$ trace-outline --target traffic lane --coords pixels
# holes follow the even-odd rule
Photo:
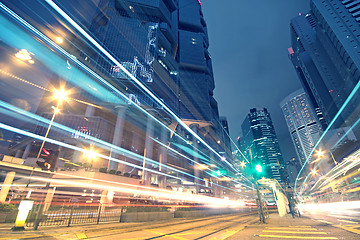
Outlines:
[[[257,216],[223,216],[212,219],[199,219],[198,221],[189,223],[179,223],[162,227],[151,227],[144,229],[135,231],[113,230],[106,233],[87,233],[87,237],[90,239],[140,239],[181,239],[185,240],[196,239],[225,239],[244,229],[245,225],[259,220]]]
[[[317,220],[321,222],[326,223],[333,225],[352,224],[360,224],[360,217],[358,213],[348,214],[342,214],[330,211],[325,211],[327,212],[322,211],[324,212],[318,212],[314,213],[308,212],[304,212],[303,215]]]
[[[130,237],[134,235],[134,239],[142,239],[154,236],[151,232],[144,230],[153,230],[151,229],[159,230],[176,229],[176,227],[182,226],[176,231],[180,231],[196,227],[200,227],[201,222],[206,228],[206,225],[227,222],[232,225],[237,220],[244,221],[248,217],[252,218],[255,220],[258,218],[256,214],[252,213],[247,213],[243,214],[239,214],[216,216],[192,219],[176,219],[168,221],[129,223],[112,223],[96,225],[73,226],[68,228],[66,227],[41,227],[39,231],[28,230],[24,232],[1,232],[0,240],[21,239],[46,239],[50,240],[55,239],[87,239],[89,235],[93,239],[97,239],[97,237],[104,239],[123,239],[123,237],[116,237],[116,235],[126,234],[130,233]],[[223,230],[228,234],[231,233],[232,229],[228,228]],[[146,231],[145,235],[143,235],[142,231]],[[154,234],[158,236],[164,234],[159,234]],[[165,234],[172,232],[166,231]],[[187,233],[183,235],[192,235]],[[137,233],[133,235],[131,233]]]
[[[304,213],[303,215],[308,217],[318,222],[318,226],[332,231],[336,233],[342,233],[343,235],[344,236],[339,235],[340,239],[360,239],[360,219],[354,215],[350,216],[343,215],[337,214],[330,214],[327,212],[319,212],[315,213],[309,214],[311,213]]]

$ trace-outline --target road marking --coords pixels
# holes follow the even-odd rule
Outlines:
[[[313,226],[308,226],[296,225],[292,225],[288,227],[302,227],[309,228],[313,228]]]
[[[354,225],[356,226],[352,225],[333,225],[336,227],[343,229],[347,231],[349,231],[353,233],[360,234],[360,230],[355,228],[359,227],[359,225]]]
[[[318,220],[317,218],[317,222],[318,221],[332,225],[333,225],[333,223],[328,221],[322,220]]]
[[[170,234],[170,235],[162,233],[152,230],[144,230],[144,231],[152,233],[159,235],[163,237],[169,237],[174,238],[180,240],[189,240],[187,239],[179,236],[175,236],[178,234]]]
[[[358,222],[350,221],[349,220],[337,219],[339,221],[353,224],[358,224]]]
[[[266,227],[266,229],[277,230],[293,230],[308,231],[308,230],[319,231],[315,228],[301,228],[285,227]]]
[[[314,237],[308,236],[310,237],[298,236],[293,236],[277,235],[259,235],[260,237],[277,238],[295,239],[319,239],[324,240],[335,239],[339,239],[335,237]]]
[[[285,231],[269,230],[263,230],[263,232],[267,232],[280,233],[293,233],[297,234],[295,233],[300,234],[328,234],[325,232],[308,232],[292,231]]]
[[[31,235],[25,235],[24,237],[24,233],[21,237],[17,236],[11,237],[0,237],[0,240],[6,240],[15,239],[13,240],[22,239],[32,239],[40,237],[44,237],[44,235],[35,234]],[[51,237],[63,235],[69,235],[69,233],[65,233],[61,232],[63,233],[57,233],[45,235],[48,237]],[[33,232],[32,230],[31,232]]]
[[[77,238],[80,239],[87,239],[87,237],[85,233],[76,233]]]

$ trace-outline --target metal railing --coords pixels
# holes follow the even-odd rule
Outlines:
[[[55,210],[47,210],[42,212],[44,213],[40,217],[40,221],[39,226],[69,226],[79,224],[85,224],[89,223],[98,224],[102,222],[120,222],[121,216],[122,208],[116,207],[112,207],[103,205],[99,205],[81,206],[74,204],[75,205],[65,207]],[[33,226],[41,205],[35,205],[29,214],[26,223],[27,228]]]

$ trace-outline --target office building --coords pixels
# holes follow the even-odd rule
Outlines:
[[[309,156],[313,148],[318,141],[323,132],[319,120],[308,95],[301,89],[295,92],[284,98],[280,105],[283,113],[296,151],[300,166],[304,164]]]
[[[270,114],[266,108],[261,109],[253,108],[247,115],[241,126],[242,130],[242,134],[243,146],[246,151],[247,158],[254,162],[258,162],[262,164],[266,177],[276,179],[279,183],[283,183],[283,179],[281,170],[284,166],[284,164],[278,141],[272,121]]]
[[[311,10],[306,14],[301,14],[291,20],[290,28],[291,34],[291,48],[289,48],[289,54],[305,90],[308,94],[315,107],[319,107],[324,115],[327,124],[329,124],[341,108],[356,85],[360,78],[360,60],[358,56],[360,52],[360,28],[358,15],[360,11],[359,8],[359,1],[355,0],[334,1],[332,0],[311,0],[310,3]],[[357,94],[353,99],[335,124],[335,127],[342,127],[352,125],[357,119],[359,108],[358,109],[359,98]]]

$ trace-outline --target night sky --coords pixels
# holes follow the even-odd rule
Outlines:
[[[203,0],[201,5],[208,28],[210,45],[209,51],[212,57],[215,80],[215,97],[218,102],[220,115],[228,117],[230,133],[234,140],[241,132],[241,125],[250,108],[258,107],[259,108],[266,107],[270,112],[285,160],[296,156],[294,148],[280,106],[280,102],[291,93],[302,87],[293,66],[289,59],[287,50],[290,46],[290,20],[300,14],[310,11],[309,0],[228,0],[224,1],[210,0]]]

